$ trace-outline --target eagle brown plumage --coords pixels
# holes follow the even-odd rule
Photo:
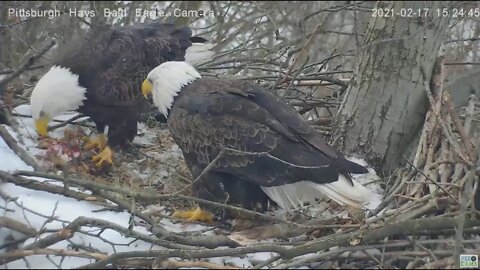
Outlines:
[[[167,61],[188,61],[189,49],[196,43],[207,41],[199,37],[193,37],[189,27],[178,27],[172,24],[151,23],[134,26],[124,26],[120,27],[104,26],[94,27],[84,36],[73,42],[60,53],[51,70],[40,79],[32,94],[31,101],[32,115],[35,120],[39,134],[45,136],[47,132],[48,121],[53,117],[67,110],[75,110],[88,116],[95,122],[99,134],[103,134],[106,126],[108,126],[108,141],[100,136],[89,145],[92,147],[96,146],[102,149],[107,144],[111,146],[124,145],[135,138],[140,113],[147,107],[148,103],[141,95],[141,83],[151,69]],[[206,61],[213,54],[206,47],[204,57]],[[96,156],[100,163],[104,161],[110,161],[103,156]],[[191,53],[198,54],[198,50]],[[199,60],[197,55],[195,60]]]
[[[169,109],[167,123],[175,141],[182,150],[187,164],[195,178],[225,149],[223,154],[193,190],[198,197],[223,202],[228,197],[231,202],[240,204],[250,209],[259,202],[265,205],[268,196],[283,208],[293,209],[308,201],[312,202],[322,193],[340,203],[360,207],[370,203],[379,203],[380,197],[350,178],[349,174],[363,174],[368,172],[366,168],[348,160],[339,152],[326,143],[319,132],[310,126],[295,109],[273,93],[257,85],[245,81],[210,78],[202,78],[194,68],[185,62],[169,62],[161,65],[149,73],[146,85],[152,84],[143,91],[147,94],[152,88],[155,105],[162,111]],[[166,92],[174,96],[173,101],[165,101]]]

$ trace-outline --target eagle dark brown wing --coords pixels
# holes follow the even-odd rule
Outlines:
[[[150,108],[148,102],[141,93],[141,84],[151,70],[157,66],[167,61],[184,61],[187,48],[192,45],[192,33],[188,27],[180,28],[170,24],[151,23],[134,26],[113,27],[109,26],[100,26],[89,30],[85,35],[70,43],[59,56],[56,65],[70,68],[71,72],[79,75],[79,84],[87,89],[85,102],[78,111],[91,117],[95,123],[99,132],[104,132],[105,127],[109,125],[108,134],[108,143],[112,145],[123,145],[128,141],[132,141],[137,133],[137,124],[141,113],[145,112]]]
[[[179,28],[171,24],[152,23],[147,25],[120,27],[115,28],[107,26],[101,26],[93,29],[84,37],[82,42],[77,42],[71,50],[74,54],[64,53],[60,65],[70,67],[73,73],[80,75],[80,84],[86,87],[89,100],[101,105],[112,106],[132,106],[145,101],[141,91],[141,84],[150,70],[167,61],[184,61],[186,49],[192,45],[192,33],[188,27]]]
[[[105,51],[105,64],[107,68],[104,72],[100,73],[97,87],[96,98],[100,104],[119,106],[127,106],[133,103],[143,102],[144,98],[141,92],[141,83],[147,76],[149,71],[162,63],[169,61],[184,61],[185,57],[186,49],[192,45],[190,39],[192,34],[189,28],[178,28],[173,25],[164,25],[156,23],[143,27],[137,27],[121,28],[114,31],[109,45]]]
[[[195,81],[184,89],[176,99],[168,121],[170,129],[175,140],[184,153],[185,158],[194,175],[200,173],[225,147],[242,151],[228,154],[219,160],[213,170],[217,172],[229,173],[262,186],[275,186],[307,180],[323,183],[329,183],[337,180],[340,173],[366,173],[365,168],[347,160],[323,141],[318,133],[290,106],[263,88],[238,81],[229,81],[203,78]]]

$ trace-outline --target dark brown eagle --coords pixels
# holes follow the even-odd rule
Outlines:
[[[160,112],[167,116],[169,129],[175,141],[183,152],[185,160],[195,179],[212,161],[217,160],[203,178],[193,189],[197,196],[206,199],[223,202],[228,198],[230,202],[240,204],[250,209],[259,202],[265,204],[268,197],[286,210],[294,209],[308,202],[313,203],[324,195],[343,205],[349,205],[359,208],[365,207],[372,208],[378,205],[382,197],[351,179],[350,174],[363,174],[368,172],[367,168],[348,160],[325,142],[319,132],[310,126],[294,108],[269,91],[259,86],[244,81],[204,78],[187,62],[167,62],[152,70],[143,84],[142,90],[145,95],[152,93],[154,102]]]
[[[142,25],[117,27],[107,26],[101,26],[93,28],[83,37],[71,42],[58,56],[52,67],[38,82],[31,95],[31,108],[37,131],[40,136],[47,136],[48,124],[54,117],[66,111],[75,110],[90,117],[96,124],[98,135],[95,140],[91,140],[87,147],[98,147],[101,153],[93,158],[99,166],[104,162],[112,163],[110,146],[123,145],[133,140],[137,133],[137,123],[140,114],[148,103],[143,97],[141,91],[141,84],[148,72],[160,64],[169,61],[186,61],[194,64],[207,60],[212,56],[211,45],[205,43],[205,39],[198,37],[193,37],[190,28],[186,27],[179,28],[172,24],[151,23]],[[108,140],[104,134],[108,126]]]

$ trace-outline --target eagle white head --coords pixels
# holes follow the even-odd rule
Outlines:
[[[187,85],[191,82],[202,77],[193,66],[186,62],[171,61],[163,63],[152,70],[142,84],[142,93],[146,96],[152,93],[154,103],[161,113],[166,116],[168,115],[168,110],[172,107],[174,99],[185,85]]]
[[[30,99],[30,103],[33,120],[34,119],[37,132],[40,136],[48,136],[48,122],[54,117],[59,115],[64,112],[72,110],[77,110],[83,103],[86,98],[86,88],[79,86],[78,75],[74,74],[67,68],[56,66],[52,66],[50,70],[40,79],[33,90]]]

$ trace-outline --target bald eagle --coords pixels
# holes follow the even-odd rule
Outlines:
[[[147,104],[141,93],[141,83],[150,70],[162,63],[168,61],[187,61],[193,64],[204,62],[212,57],[211,44],[201,37],[193,37],[190,28],[186,27],[179,28],[171,24],[150,23],[142,25],[118,27],[106,26],[95,27],[79,40],[74,41],[60,53],[50,70],[38,81],[31,95],[30,104],[37,132],[41,136],[47,136],[48,124],[52,118],[66,111],[75,110],[91,118],[96,124],[98,136],[87,144],[87,148],[99,147],[100,153],[92,158],[100,166],[105,162],[112,163],[112,151],[110,146],[124,145],[128,142],[133,140],[137,133],[137,123],[140,113]],[[103,134],[108,130],[108,138]]]
[[[343,205],[348,205],[360,208],[372,208],[377,206],[381,199],[379,195],[351,179],[350,174],[364,174],[368,172],[366,168],[347,159],[323,140],[320,134],[305,121],[297,111],[283,100],[264,88],[241,80],[225,80],[213,78],[203,78],[189,63],[177,61],[162,63],[149,73],[141,88],[144,95],[153,94],[153,100],[159,111],[167,117],[168,127],[175,141],[182,150],[186,162],[194,178],[200,175],[211,162],[217,159],[202,181],[193,189],[197,196],[207,199],[222,201],[226,198],[247,208],[252,208],[253,204],[264,203],[267,196],[282,208],[288,210],[296,209],[308,202],[313,203],[324,195]],[[195,210],[192,215],[199,214]],[[222,193],[227,195],[218,197]]]

